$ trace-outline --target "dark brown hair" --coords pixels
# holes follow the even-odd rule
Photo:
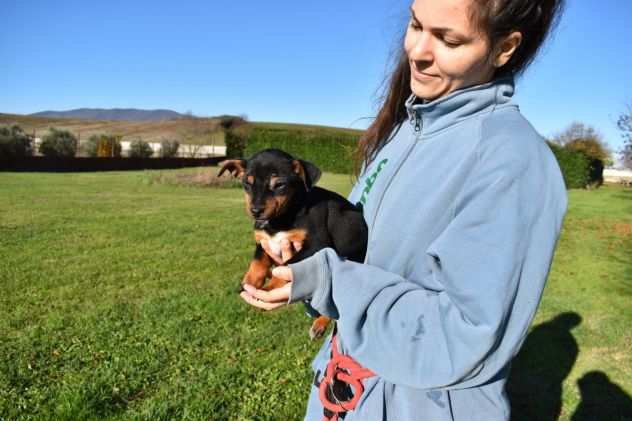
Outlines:
[[[487,37],[493,49],[503,37],[515,31],[522,32],[522,41],[508,62],[496,71],[494,78],[512,75],[516,76],[522,74],[529,64],[533,61],[548,35],[559,20],[565,0],[471,0],[471,17]],[[407,118],[405,102],[412,92],[410,86],[410,68],[406,52],[404,51],[402,42],[393,70],[388,79],[388,84],[382,99],[382,105],[376,118],[360,138],[355,154],[355,176],[360,174],[362,163],[368,166],[373,160],[379,151],[389,140],[393,130]]]

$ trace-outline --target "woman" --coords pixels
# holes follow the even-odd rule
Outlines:
[[[325,413],[331,419],[347,410],[344,420],[509,420],[509,405],[504,389],[512,357],[517,353],[538,306],[567,207],[566,191],[557,162],[546,144],[511,101],[515,78],[532,60],[559,14],[561,0],[415,0],[411,7],[411,20],[407,29],[402,57],[392,76],[389,90],[379,115],[364,135],[358,151],[364,165],[349,200],[361,203],[369,229],[368,251],[364,265],[345,260],[328,248],[299,263],[275,268],[275,275],[292,281],[286,286],[266,293],[248,286],[241,297],[255,307],[270,309],[305,299],[321,313],[337,319],[337,350],[358,364],[350,371],[363,371],[363,393],[355,382],[356,403],[346,398],[344,387],[320,397],[317,386],[313,386],[305,419],[320,420],[331,401],[341,410]],[[319,383],[332,355],[330,340],[326,342],[312,364]],[[283,260],[292,256],[292,245],[285,244]]]

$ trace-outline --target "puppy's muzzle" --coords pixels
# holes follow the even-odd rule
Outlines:
[[[250,208],[250,212],[253,217],[253,218],[258,219],[263,215],[264,209],[263,207],[254,207],[254,206]]]

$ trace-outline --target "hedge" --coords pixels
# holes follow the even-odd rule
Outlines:
[[[359,134],[348,133],[341,130],[337,131],[318,129],[306,129],[263,127],[252,127],[249,133],[243,156],[250,156],[260,150],[268,148],[276,148],[281,149],[292,155],[311,162],[318,166],[321,170],[334,173],[351,173],[353,169],[353,153],[359,139]]]
[[[116,157],[110,158],[56,157],[22,157],[4,161],[0,160],[0,171],[25,172],[82,172],[105,171],[140,170],[149,169],[173,169],[189,167],[215,166],[226,157],[216,157],[200,159],[196,158],[124,158]]]
[[[600,186],[603,182],[603,163],[598,159],[589,157],[582,151],[569,150],[551,142],[547,142],[554,154],[557,160],[563,175],[565,183],[567,188],[583,188]]]
[[[268,148],[276,148],[284,150],[290,154],[312,162],[318,166],[322,171],[347,174],[353,172],[353,152],[357,145],[360,134],[346,132],[342,130],[338,131],[313,128],[273,127],[251,126],[245,139],[241,136],[226,136],[227,147],[230,151],[226,156],[233,157],[248,157],[260,150]],[[587,156],[584,152],[566,149],[551,142],[547,142],[551,148],[560,166],[567,188],[580,188],[595,187],[603,184],[603,161]]]

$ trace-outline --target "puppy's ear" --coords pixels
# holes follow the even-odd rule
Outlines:
[[[221,167],[217,177],[221,177],[224,172],[228,171],[236,178],[242,179],[245,173],[246,166],[248,161],[241,159],[235,159],[233,160],[229,160],[223,161],[219,164]]]
[[[309,191],[317,182],[320,179],[321,173],[320,169],[313,164],[307,161],[301,160],[294,160],[292,164],[294,172],[302,179],[305,185],[307,191]]]

